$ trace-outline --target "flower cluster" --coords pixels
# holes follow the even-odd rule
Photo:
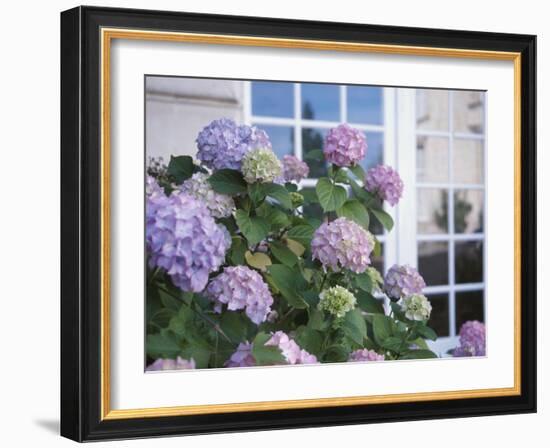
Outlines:
[[[235,209],[235,204],[231,196],[220,194],[214,191],[208,181],[208,174],[197,172],[189,179],[188,179],[181,185],[180,190],[200,201],[206,206],[214,218],[222,218],[231,216]]]
[[[237,266],[233,267],[226,267],[221,274],[214,278],[208,286],[206,292],[207,297],[214,302],[214,311],[221,313],[223,304],[227,305],[228,310],[240,310],[245,309],[245,313],[249,317],[251,321],[258,325],[265,321],[273,303],[273,298],[266,283],[263,280],[259,273],[245,266]]]
[[[353,128],[346,123],[331,129],[326,136],[324,144],[324,154],[327,161],[341,167],[348,167],[356,164],[363,159],[366,153],[367,147],[365,134],[361,131]]]
[[[283,177],[286,182],[293,182],[291,181],[299,182],[303,179],[309,175],[309,168],[307,164],[294,156],[290,155],[285,155],[283,158]]]
[[[320,300],[318,306],[319,309],[339,318],[343,317],[347,312],[352,310],[356,305],[357,301],[355,296],[348,290],[340,286],[334,286],[321,292],[319,296]]]
[[[409,296],[413,294],[420,294],[426,285],[422,277],[415,268],[408,265],[393,265],[388,271],[384,279],[384,290],[390,299],[397,300],[403,297]]]
[[[412,294],[412,295],[405,297],[401,299],[401,309],[405,316],[407,318],[411,320],[420,321],[428,320],[432,311],[432,307],[428,299],[424,295],[420,294]]]
[[[196,367],[195,361],[191,358],[190,360],[183,359],[179,356],[175,359],[166,359],[160,358],[154,361],[153,363],[146,367],[146,371],[155,371],[174,370],[178,370],[195,369]]]
[[[341,268],[348,269],[356,273],[362,273],[371,265],[370,255],[374,248],[375,244],[374,238],[370,233],[354,222],[345,218],[339,218],[332,222],[324,222],[315,232],[311,244],[313,259],[317,259],[326,267],[330,267],[333,271],[337,271]]]
[[[231,243],[230,235],[224,227],[216,223],[205,206],[194,198],[181,192],[175,192],[167,197],[156,187],[149,184],[148,188],[151,193],[147,196],[146,205],[146,242],[150,258],[150,266],[162,268],[166,271],[175,285],[184,291],[201,292],[207,284],[209,274],[219,268],[225,260],[225,254]]]
[[[382,201],[387,201],[391,206],[395,206],[399,201],[402,196],[404,185],[398,173],[391,167],[384,165],[379,165],[372,168],[367,171],[365,181],[365,189],[370,192],[377,195]]]
[[[272,182],[276,179],[281,176],[282,168],[281,164],[274,152],[268,148],[260,148],[249,151],[243,158],[241,171],[246,182],[251,183],[259,182],[264,183]]]
[[[248,342],[243,342],[238,345],[237,349],[225,363],[225,367],[248,367],[255,366],[256,362],[252,354],[252,344]]]
[[[453,352],[454,357],[485,356],[486,352],[486,332],[485,325],[478,321],[466,321],[461,327],[459,333],[459,345]]]
[[[264,131],[253,126],[241,125],[237,125],[232,119],[222,118],[223,119],[214,120],[199,133],[196,141],[198,149],[197,156],[205,166],[211,169],[216,170],[227,168],[232,169],[240,169],[242,159],[246,153],[257,148],[271,148],[271,143],[267,135]]]
[[[292,365],[297,364],[315,364],[319,362],[315,356],[300,348],[300,346],[283,331],[278,331],[273,333],[271,338],[264,344],[267,346],[277,346],[280,350],[287,363]]]
[[[353,362],[379,361],[384,361],[386,357],[382,354],[378,354],[375,350],[359,349],[352,352],[349,357],[348,361]]]

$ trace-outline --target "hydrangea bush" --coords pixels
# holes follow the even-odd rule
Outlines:
[[[373,257],[380,254],[380,244],[369,230],[371,220],[377,220],[389,232],[394,225],[391,216],[384,211],[383,202],[395,206],[404,191],[398,172],[384,165],[365,172],[360,164],[367,151],[366,135],[344,123],[329,132],[322,150],[310,152],[310,156],[328,164],[328,176],[318,179],[314,192],[301,189],[299,182],[308,176],[308,164],[290,155],[280,161],[272,149],[268,135],[262,130],[223,118],[206,125],[197,138],[197,160],[187,156],[172,156],[167,165],[157,158],[149,162],[146,180],[147,320],[147,370],[240,367],[348,362],[366,362],[437,357],[425,341],[438,337],[428,325],[432,306],[422,292],[425,284],[419,273],[411,266],[394,266],[386,273],[380,273],[372,265]],[[464,333],[463,352],[478,353],[477,328]],[[323,216],[309,216],[303,212],[314,203],[323,209]]]

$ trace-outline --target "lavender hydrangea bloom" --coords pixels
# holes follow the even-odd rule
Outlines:
[[[253,149],[260,148],[271,148],[271,143],[267,135],[264,131],[252,126],[242,125],[238,125],[231,119],[224,118],[215,120],[201,130],[196,140],[198,149],[197,156],[202,162],[206,166],[211,169],[216,170],[227,168],[231,169],[240,170],[241,166],[241,161],[245,154]]]
[[[318,259],[325,267],[330,267],[333,271],[337,271],[341,268],[348,269],[356,273],[362,273],[371,265],[370,255],[375,245],[374,236],[354,222],[345,218],[339,218],[332,222],[324,222],[315,232],[311,243],[311,247],[313,259]]]
[[[186,180],[180,187],[180,190],[189,195],[204,203],[214,218],[222,218],[230,216],[235,209],[235,204],[231,196],[226,195],[215,192],[208,181],[208,175],[204,173],[195,173],[191,178]]]
[[[283,177],[286,182],[293,182],[291,181],[299,182],[303,179],[309,175],[309,168],[307,164],[294,156],[290,155],[285,155],[283,158]]]
[[[201,292],[205,287],[210,273],[217,270],[223,263],[225,259],[225,254],[231,243],[231,238],[226,228],[216,223],[205,206],[194,198],[184,193],[177,191],[173,192],[170,196],[166,196],[148,180],[149,184],[148,188],[151,193],[147,195],[146,206],[146,243],[150,259],[150,266],[163,268],[171,278],[172,282],[183,291]]]
[[[415,268],[408,265],[398,265],[394,264],[388,271],[384,280],[384,291],[391,299],[398,300],[399,298],[409,296],[413,294],[421,294],[426,285],[422,277]]]
[[[345,123],[334,128],[330,129],[325,139],[324,148],[324,154],[327,161],[341,167],[348,167],[354,165],[364,158],[367,147],[365,134],[361,131],[353,128]]]
[[[485,325],[478,321],[466,321],[461,327],[459,334],[460,345],[454,350],[453,355],[455,357],[486,356],[486,332]]]
[[[225,367],[246,367],[255,366],[256,363],[254,358],[252,355],[252,344],[247,342],[239,344],[237,349],[231,356],[229,360],[225,362]]]
[[[226,267],[223,272],[213,279],[206,290],[207,297],[215,303],[215,311],[220,313],[222,309],[222,305],[226,303],[228,310],[240,310],[245,309],[245,312],[252,322],[259,324],[265,321],[273,303],[273,299],[267,285],[263,280],[260,274],[253,270],[245,266],[237,266],[233,267]]]
[[[146,367],[146,371],[156,371],[173,370],[177,370],[196,369],[195,361],[191,358],[190,360],[183,359],[179,356],[175,359],[164,359],[160,358],[153,362],[153,363]]]
[[[367,171],[365,181],[365,189],[370,192],[377,195],[382,201],[387,201],[391,206],[395,206],[399,201],[402,196],[404,185],[398,173],[391,167],[384,165],[379,165],[372,168]]]
[[[352,352],[348,358],[348,362],[355,362],[378,361],[384,361],[386,357],[382,354],[378,354],[375,350],[359,349]]]
[[[267,346],[276,346],[279,348],[287,363],[292,365],[299,364],[314,364],[318,363],[317,357],[309,353],[305,350],[301,349],[299,345],[285,333],[282,331],[273,332],[271,338],[264,344]]]

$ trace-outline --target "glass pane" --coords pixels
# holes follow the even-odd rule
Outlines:
[[[419,188],[417,195],[417,232],[420,234],[436,234],[447,233],[448,225],[448,190],[444,189],[428,188]]]
[[[417,129],[422,130],[431,130],[448,131],[449,109],[448,92],[443,90],[416,89],[416,115]]]
[[[307,160],[306,155],[310,151],[323,149],[324,137],[328,131],[327,129],[309,128],[302,128],[302,143],[303,157],[310,169],[309,178],[316,178],[328,175],[327,174],[327,164],[323,161]]]
[[[420,182],[448,182],[449,164],[448,138],[417,136],[417,180]]]
[[[384,134],[381,132],[366,132],[367,145],[367,149],[365,157],[361,162],[361,164],[364,169],[368,169],[372,167],[383,163],[384,141]]]
[[[420,242],[418,245],[418,268],[425,281],[427,286],[431,286],[444,285],[448,284],[448,242]]]
[[[381,251],[379,256],[377,257],[373,255],[371,255],[371,262],[372,266],[378,270],[383,276],[385,272],[384,267],[384,253],[385,244],[381,242]]]
[[[338,85],[323,84],[301,84],[301,91],[302,103],[301,101],[302,118],[309,119],[332,121],[340,121],[340,103],[339,96],[340,89]]]
[[[316,218],[320,220],[323,220],[323,211],[321,207],[318,203],[313,204],[304,205],[303,208],[303,215],[309,218]],[[315,188],[311,188],[307,187],[309,188],[303,188],[303,190],[305,190],[315,192]]]
[[[442,337],[449,336],[449,305],[448,294],[443,294],[426,295],[432,306],[432,310],[428,325],[436,331],[438,337]]]
[[[479,233],[483,232],[483,214],[484,194],[484,190],[457,190],[454,194],[454,233]]]
[[[477,140],[459,139],[455,139],[453,147],[453,183],[483,184],[483,173],[484,169],[483,152],[483,141]]]
[[[466,321],[473,320],[484,321],[484,292],[482,290],[478,291],[457,292],[455,297],[456,299],[456,329],[457,335],[460,330],[460,328]]]
[[[264,130],[268,135],[272,144],[272,148],[279,158],[281,160],[284,155],[290,154],[294,154],[294,131],[292,127],[284,126],[267,126],[262,124],[256,125],[256,126]]]
[[[483,92],[468,91],[457,91],[453,93],[453,122],[454,132],[471,133],[481,134],[484,130],[484,104],[483,100],[484,94]]]
[[[251,90],[252,102],[252,115],[291,118],[294,116],[293,110],[294,108],[293,94],[294,88],[292,83],[278,82],[252,82]]]
[[[379,87],[357,86],[347,86],[347,106],[348,122],[353,123],[370,124],[383,125],[383,89]]]
[[[474,283],[483,282],[483,241],[471,241],[461,242],[455,242],[455,279],[456,283]]]

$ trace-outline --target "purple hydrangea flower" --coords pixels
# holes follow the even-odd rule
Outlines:
[[[264,344],[267,346],[276,346],[279,348],[287,363],[292,365],[299,364],[314,364],[318,363],[317,357],[300,348],[298,344],[285,333],[282,331],[273,332],[271,338]]]
[[[403,193],[404,185],[397,171],[390,167],[385,165],[379,165],[372,168],[367,171],[365,181],[365,189],[370,192],[376,195],[383,201],[387,201],[391,206],[395,206],[399,201]]]
[[[246,367],[255,366],[256,363],[254,358],[252,355],[252,344],[247,342],[243,342],[245,343],[240,343],[237,349],[231,356],[229,360],[225,362],[225,367]]]
[[[311,244],[312,253],[313,259],[318,259],[325,267],[330,267],[333,271],[337,271],[341,268],[348,269],[356,273],[362,273],[368,268],[371,262],[370,255],[374,248],[375,244],[374,237],[370,233],[354,222],[345,218],[339,218],[332,222],[324,222],[315,232]]]
[[[186,193],[191,196],[200,201],[206,206],[214,218],[222,218],[231,216],[235,209],[235,204],[232,197],[227,195],[215,192],[208,181],[208,175],[204,173],[194,173],[191,178],[187,179],[179,188],[182,192]]]
[[[384,361],[385,357],[383,354],[378,354],[375,350],[359,349],[352,352],[348,358],[348,362],[354,362],[377,361]]]
[[[398,300],[397,299],[415,294],[421,294],[426,285],[423,278],[416,269],[408,265],[398,265],[394,264],[388,271],[384,280],[384,292],[392,299]]]
[[[233,267],[226,267],[223,272],[214,278],[208,286],[206,290],[206,296],[215,303],[215,311],[220,313],[222,309],[222,305],[226,303],[228,310],[240,310],[245,309],[245,313],[254,323],[259,324],[265,321],[273,303],[273,298],[266,284],[260,274],[253,270],[245,266],[237,266]]]
[[[171,278],[172,282],[183,291],[201,292],[205,287],[210,273],[217,270],[223,263],[225,259],[225,254],[231,243],[231,238],[226,228],[216,223],[205,206],[194,198],[182,192],[174,191],[170,196],[166,196],[148,180],[150,193],[146,200],[146,242],[149,255],[150,266],[163,268]]]
[[[216,170],[227,168],[231,169],[240,170],[242,157],[251,150],[259,148],[271,148],[271,143],[267,135],[264,131],[253,126],[242,125],[238,125],[231,119],[224,118],[215,120],[201,130],[196,140],[198,149],[197,156],[205,166],[211,169]]]
[[[478,321],[466,321],[461,327],[459,334],[460,345],[454,350],[453,355],[455,357],[486,356],[486,329],[484,324]]]
[[[309,168],[307,164],[294,156],[290,155],[285,155],[283,158],[283,177],[286,182],[293,182],[291,181],[299,182],[303,179],[309,175]]]
[[[189,360],[183,359],[179,356],[175,359],[164,359],[160,358],[154,361],[153,363],[146,367],[146,371],[176,370],[195,369],[196,367],[195,362],[192,358]]]
[[[324,154],[327,161],[341,167],[348,167],[354,165],[364,158],[367,148],[366,139],[365,134],[361,131],[353,128],[345,123],[334,128],[330,129],[325,139],[324,148]]]

